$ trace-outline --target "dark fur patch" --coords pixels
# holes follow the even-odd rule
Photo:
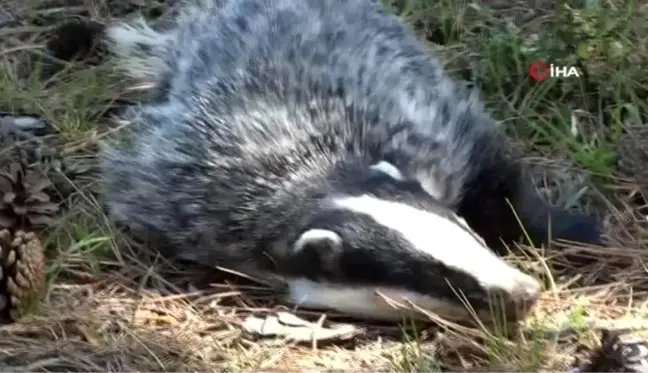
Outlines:
[[[101,40],[104,34],[105,27],[102,23],[87,21],[71,21],[61,25],[54,30],[46,45],[49,52],[56,58],[63,61],[86,60],[92,57],[98,58],[102,52],[101,45]]]
[[[560,239],[595,245],[601,245],[601,224],[597,216],[584,216],[572,215],[566,211],[550,207],[538,194],[530,180],[526,178],[523,167],[518,163],[502,155],[495,153],[492,159],[484,161],[485,152],[480,153],[476,152],[474,161],[482,164],[466,187],[458,212],[476,232],[482,236],[490,247],[501,253],[515,242],[520,242],[537,247],[548,244],[550,240]]]

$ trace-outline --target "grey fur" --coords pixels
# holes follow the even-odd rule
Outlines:
[[[156,59],[163,60],[164,66],[150,66],[153,76],[169,80],[168,102],[136,109],[131,115],[139,115],[138,125],[156,124],[152,129],[139,129],[134,141],[143,141],[131,149],[133,154],[125,153],[123,148],[105,153],[106,161],[140,165],[140,157],[152,157],[145,162],[153,167],[157,156],[164,162],[174,161],[189,168],[200,162],[225,162],[218,148],[215,154],[200,145],[225,144],[242,153],[264,158],[264,151],[292,153],[293,149],[269,148],[273,137],[280,134],[295,140],[326,130],[327,120],[357,116],[335,130],[335,141],[353,141],[370,163],[382,160],[382,154],[397,153],[406,161],[401,169],[421,182],[434,197],[452,206],[462,193],[474,139],[492,135],[491,121],[486,118],[465,123],[464,117],[481,118],[483,107],[474,93],[463,89],[445,75],[437,59],[429,55],[402,25],[366,0],[303,1],[285,0],[273,1],[243,0],[228,2],[222,12],[213,7],[191,7],[177,19],[177,28],[168,31],[169,42],[152,49],[149,61]],[[202,192],[185,185],[169,195],[168,182],[142,179],[142,184],[130,188],[120,187],[114,198],[108,199],[118,211],[119,201],[145,201],[149,204],[162,203],[154,210],[167,211],[171,200],[192,201]],[[174,222],[165,224],[168,214],[155,214],[142,220],[167,232],[177,229]],[[315,92],[315,84],[322,89],[345,89],[345,98],[330,97],[328,92]],[[275,181],[262,178],[255,181],[263,187],[272,186]],[[130,168],[122,166],[105,170],[118,174]],[[207,206],[202,203],[187,213],[193,214]],[[346,113],[346,107],[353,104],[353,113]],[[446,102],[447,108],[429,102]],[[448,116],[438,113],[442,109],[449,110]],[[231,167],[227,164],[214,164],[213,167]],[[107,178],[110,187],[119,185]],[[371,147],[375,154],[364,154]],[[380,123],[370,122],[380,117]],[[194,121],[190,126],[179,125]],[[292,111],[290,119],[285,111]],[[298,121],[300,128],[291,124]],[[131,171],[144,174],[145,170]]]
[[[398,153],[400,158],[407,159],[403,164],[404,171],[420,180],[436,198],[453,205],[462,193],[474,139],[493,136],[492,122],[486,115],[476,93],[463,88],[444,73],[438,60],[423,49],[419,42],[395,19],[378,10],[372,2],[364,0],[338,1],[244,1],[232,2],[221,12],[192,7],[178,19],[178,28],[168,32],[170,42],[153,49],[149,60],[162,59],[165,67],[152,66],[153,76],[169,78],[170,98],[186,105],[193,105],[190,100],[200,96],[197,92],[210,82],[225,82],[229,87],[210,87],[214,100],[227,107],[230,92],[245,79],[255,79],[261,84],[267,83],[289,85],[292,92],[271,92],[277,97],[267,97],[263,105],[272,105],[271,100],[282,100],[284,95],[311,94],[313,100],[322,99],[312,92],[314,83],[326,89],[345,89],[345,104],[352,103],[358,112],[374,110],[381,123],[367,125],[366,129],[381,153]],[[262,63],[265,71],[257,71],[248,64]],[[269,31],[270,25],[277,25],[278,29]],[[245,136],[254,136],[245,129]],[[277,82],[275,74],[284,80]],[[236,100],[246,99],[241,94]]]
[[[332,197],[348,194],[374,193],[456,220],[452,211],[467,211],[481,206],[465,206],[485,170],[503,170],[503,179],[510,168],[516,185],[519,170],[503,157],[506,147],[476,93],[455,82],[445,73],[438,59],[431,55],[405,26],[369,0],[223,0],[198,2],[179,15],[175,25],[163,31],[147,30],[143,23],[130,30],[122,24],[108,29],[107,36],[126,71],[135,77],[152,82],[156,102],[131,109],[124,118],[132,122],[132,134],[127,143],[106,146],[103,152],[106,203],[112,216],[139,231],[166,237],[170,243],[167,253],[213,265],[222,261],[272,271],[270,263],[279,260],[286,275],[298,266],[289,249],[312,219],[344,230],[343,223],[355,227],[360,234],[373,223],[353,215],[345,222],[329,222],[317,215],[327,211]],[[385,276],[395,278],[419,264],[431,269],[417,274],[428,287],[426,295],[437,296],[445,284],[438,262],[399,246],[398,239],[382,248],[378,242],[364,254],[379,264],[390,260]],[[390,197],[386,186],[371,191],[363,190],[362,175],[371,173],[370,166],[387,159],[412,185],[420,183],[427,196],[397,184]],[[500,194],[516,198],[519,205],[531,212],[534,203],[514,185]],[[329,265],[318,269],[326,280],[344,282],[347,275]],[[511,271],[512,280],[534,287],[529,278]],[[338,263],[330,253],[320,253],[328,263]],[[474,280],[466,279],[465,291],[473,291]],[[484,300],[483,288],[470,298]]]

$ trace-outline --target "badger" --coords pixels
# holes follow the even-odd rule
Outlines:
[[[401,319],[411,303],[447,319],[489,318],[496,298],[509,319],[524,317],[542,290],[539,282],[502,259],[504,249],[525,234],[537,245],[558,238],[595,244],[601,239],[597,217],[573,215],[551,207],[539,197],[520,163],[510,156],[506,140],[474,90],[450,78],[440,63],[405,24],[372,0],[198,0],[185,4],[169,25],[153,28],[143,18],[110,24],[104,36],[120,71],[148,85],[152,96],[121,115],[129,130],[124,141],[107,141],[102,147],[103,197],[110,216],[137,232],[156,238],[163,254],[209,266],[226,265],[234,269],[281,279],[287,285],[286,301],[296,306],[337,311],[357,317],[390,320]]]

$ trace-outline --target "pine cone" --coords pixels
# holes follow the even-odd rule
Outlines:
[[[51,198],[45,191],[52,183],[37,169],[29,169],[24,162],[12,161],[0,174],[0,228],[15,228],[19,227],[40,228],[51,226],[55,221],[52,216],[58,211],[58,204],[51,202]]]
[[[628,363],[627,359],[623,353],[623,347],[618,333],[605,330],[601,330],[601,347],[591,352],[590,362],[578,370],[579,373],[637,373],[632,369],[627,367]]]
[[[40,148],[44,146],[43,139],[38,136],[46,133],[48,127],[44,121],[31,116],[13,116],[6,112],[0,111],[0,154],[3,164],[12,160],[20,161],[30,165],[39,162],[40,158]]]
[[[96,167],[94,163],[89,160],[83,159],[74,159],[67,157],[66,158],[54,159],[48,163],[47,168],[50,180],[52,180],[53,186],[60,195],[65,198],[72,194],[78,189],[83,189],[92,181],[96,171]]]
[[[39,239],[33,232],[18,231],[12,235],[9,230],[5,229],[0,232],[0,311],[5,321],[14,321],[24,314],[31,302],[35,300],[45,285],[44,258],[43,248]]]
[[[33,136],[21,135],[13,124],[3,124],[0,117],[0,167],[10,168],[11,161],[20,163],[25,170],[32,170],[39,169],[43,177],[50,180],[49,191],[58,193],[50,193],[50,198],[59,197],[65,199],[79,188],[83,188],[93,180],[97,169],[94,159],[86,157],[71,157],[62,153],[59,146],[51,141]]]

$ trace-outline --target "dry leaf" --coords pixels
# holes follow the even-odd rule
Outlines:
[[[361,330],[355,326],[348,324],[337,324],[330,327],[324,327],[302,319],[292,314],[285,312],[279,312],[275,315],[269,315],[264,318],[253,316],[249,316],[244,322],[242,326],[249,333],[267,337],[280,336],[294,341],[303,342],[341,340],[349,339],[359,333]]]

